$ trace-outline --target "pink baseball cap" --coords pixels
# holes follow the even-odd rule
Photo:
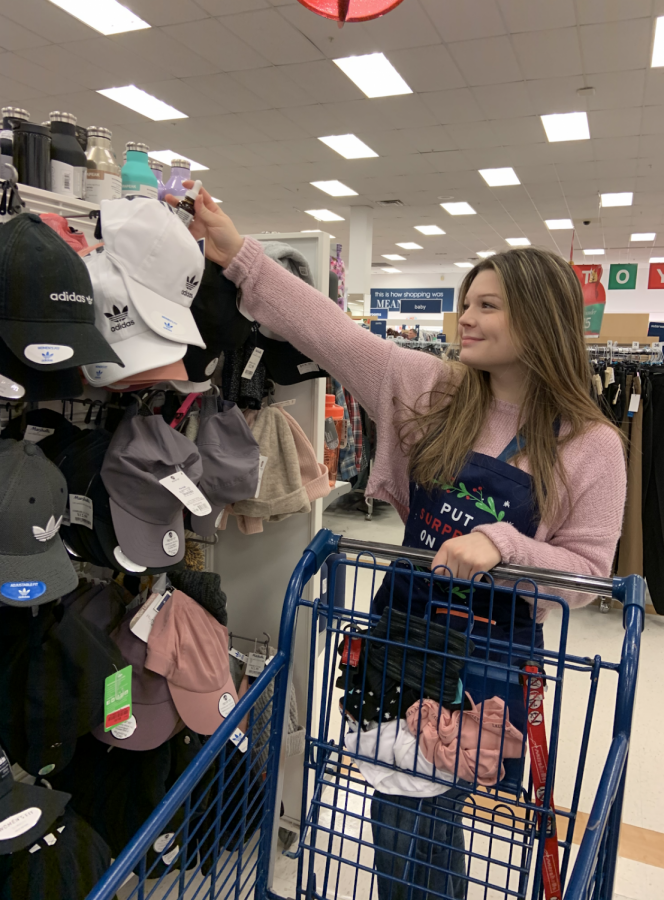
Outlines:
[[[145,667],[166,677],[172,699],[180,716],[188,727],[200,734],[213,734],[238,699],[229,668],[228,631],[210,613],[183,592],[176,590],[157,616],[149,636]]]

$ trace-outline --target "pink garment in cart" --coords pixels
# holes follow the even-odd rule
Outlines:
[[[518,758],[521,754],[524,735],[509,722],[509,714],[502,699],[494,697],[476,705],[470,695],[466,693],[472,709],[463,711],[463,718],[459,710],[452,712],[429,699],[416,702],[407,710],[407,723],[411,734],[417,735],[419,727],[419,745],[427,762],[433,762],[437,768],[456,773],[458,778],[473,782],[476,777],[479,784],[491,786],[504,778],[505,773],[500,756],[502,742],[502,758]],[[459,736],[459,724],[461,720],[461,732]]]

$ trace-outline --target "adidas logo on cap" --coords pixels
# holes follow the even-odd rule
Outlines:
[[[182,295],[188,298],[193,299],[194,295],[194,289],[197,288],[199,283],[196,279],[195,275],[191,276],[186,276],[186,288],[181,291]]]
[[[91,306],[94,302],[92,297],[88,295],[81,295],[81,294],[62,292],[64,293],[52,293],[49,295],[51,300],[55,301],[87,303]]]
[[[104,312],[104,316],[112,323],[110,330],[113,333],[125,328],[127,328],[135,325],[135,321],[133,319],[129,319],[128,306],[124,306],[121,311],[117,306],[113,305],[111,313],[107,312]]]

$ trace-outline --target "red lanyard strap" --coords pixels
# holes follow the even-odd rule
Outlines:
[[[189,394],[188,394],[184,401],[176,413],[170,424],[170,427],[177,428],[184,418],[195,400],[203,394],[194,392]]]
[[[544,678],[537,665],[529,662],[523,668],[525,672],[540,677],[523,678],[524,700],[527,712],[527,730],[534,790],[536,805],[542,808],[548,767],[548,747],[544,716]],[[561,900],[562,894],[560,876],[559,853],[553,794],[550,799],[551,814],[547,823],[542,872],[546,900]],[[542,818],[538,817],[538,826]]]

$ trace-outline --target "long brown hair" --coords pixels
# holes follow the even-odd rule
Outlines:
[[[479,273],[488,270],[495,271],[502,288],[509,327],[521,361],[528,371],[525,399],[520,411],[518,430],[525,439],[525,448],[514,457],[527,456],[540,515],[549,522],[559,508],[560,499],[556,484],[556,475],[566,484],[565,473],[560,462],[559,448],[584,433],[594,424],[610,424],[591,398],[591,375],[584,338],[584,303],[580,284],[570,265],[555,253],[530,247],[500,253],[481,262],[468,273],[459,290],[457,312],[462,315],[466,293]],[[479,435],[492,402],[489,373],[458,363],[451,363],[452,375],[443,386],[421,396],[400,423],[399,433],[403,448],[408,455],[411,478],[427,488],[454,481]],[[560,436],[556,435],[556,422],[561,426]]]

